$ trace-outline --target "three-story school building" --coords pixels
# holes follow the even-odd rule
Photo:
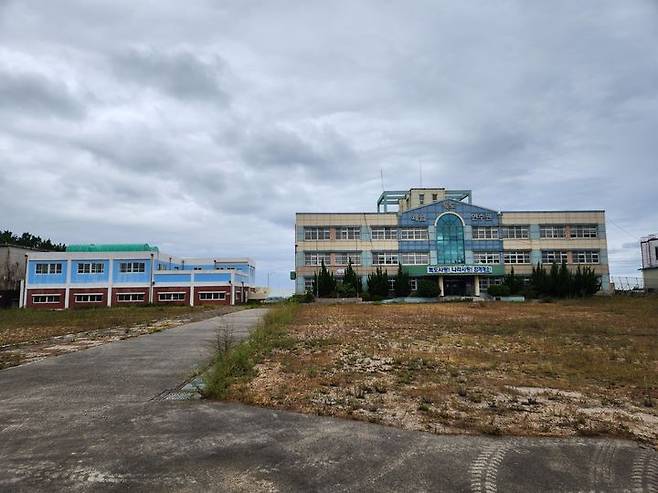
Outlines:
[[[21,291],[21,307],[59,309],[98,306],[123,306],[155,303],[184,305],[219,304],[233,305],[248,302],[250,293],[255,289],[255,263],[247,258],[179,258],[165,254],[147,244],[70,245],[65,252],[30,252],[25,255],[26,275]]]
[[[416,288],[419,279],[430,278],[438,283],[442,295],[462,295],[477,296],[491,284],[501,282],[504,275],[512,270],[523,278],[530,275],[533,265],[565,261],[572,270],[579,265],[592,267],[600,277],[603,291],[609,290],[609,277],[605,217],[604,210],[520,211],[498,211],[472,204],[471,190],[449,190],[442,188],[416,188],[405,191],[384,191],[377,201],[377,212],[341,213],[297,213],[295,253],[296,292],[300,294],[312,289],[313,276],[323,262],[339,278],[350,261],[365,286],[368,274],[381,267],[394,276],[400,264],[411,276],[412,289]]]

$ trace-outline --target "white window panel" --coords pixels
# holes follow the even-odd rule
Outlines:
[[[410,286],[412,291],[417,291],[418,287],[418,280],[414,278],[410,280]]]
[[[145,298],[145,293],[117,293],[117,302],[143,302]]]
[[[314,279],[312,278],[304,278],[304,284],[305,292],[309,291],[313,291],[313,285]]]
[[[77,270],[78,274],[99,274],[104,272],[104,263],[78,263]]]
[[[226,298],[226,293],[224,292],[199,292],[199,299],[204,301],[209,300],[225,300]]]
[[[33,303],[38,304],[40,304],[59,303],[60,301],[61,296],[59,295],[32,295]]]
[[[500,238],[503,239],[529,239],[529,225],[514,225],[512,226],[502,226],[499,228]]]
[[[576,251],[572,252],[574,263],[585,264],[599,264],[599,251],[582,250],[584,251]]]
[[[361,229],[360,227],[341,227],[337,229],[337,239],[342,240],[356,240],[360,239]]]
[[[472,227],[472,237],[474,240],[483,239],[498,239],[498,228],[494,227]]]
[[[595,224],[587,224],[583,225],[580,224],[576,225],[571,225],[570,230],[570,238],[598,238],[598,226]]]
[[[330,240],[330,227],[304,227],[304,240]]]
[[[425,252],[407,252],[405,253],[401,253],[400,255],[401,265],[429,265],[429,253]]]
[[[36,274],[62,274],[62,263],[36,263]]]
[[[427,228],[401,228],[400,231],[400,240],[429,240],[428,232]]]
[[[391,227],[371,227],[371,234],[372,240],[397,240],[397,228]]]
[[[304,265],[309,266],[321,266],[323,259],[325,266],[331,265],[331,259],[329,253],[321,252],[305,252],[304,257]]]
[[[120,262],[120,273],[141,273],[145,272],[145,262]]]
[[[185,299],[185,293],[183,292],[162,292],[158,294],[158,297],[159,301],[169,302],[170,301],[184,301]]]
[[[373,265],[398,265],[398,252],[373,252]]]
[[[361,257],[360,252],[335,252],[335,264],[339,266],[345,266],[349,265],[350,260],[353,266],[361,265]]]
[[[474,263],[479,264],[500,264],[500,254],[497,252],[473,252]]]
[[[530,264],[530,251],[504,251],[504,262],[507,264]]]
[[[540,225],[540,238],[550,239],[554,239],[565,238],[565,225]]]
[[[86,294],[76,294],[75,297],[75,302],[78,303],[87,303],[102,302],[103,300],[103,295],[101,294],[88,294],[84,293]]]
[[[541,252],[542,256],[542,263],[557,263],[559,264],[563,262],[568,262],[568,252],[564,251],[552,250],[546,250]]]

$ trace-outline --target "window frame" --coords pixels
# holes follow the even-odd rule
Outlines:
[[[373,251],[372,254],[373,261],[373,265],[379,266],[398,265],[399,263],[399,256],[398,252],[392,251]],[[380,262],[380,256],[385,262]]]
[[[480,251],[473,251],[474,264],[493,265],[501,264],[500,259],[500,252]],[[481,256],[484,256],[484,260],[483,262]]]
[[[121,274],[146,273],[146,261],[119,261],[119,271]]]
[[[199,301],[225,301],[227,293],[224,291],[199,291]],[[210,297],[207,296],[210,295]]]
[[[186,292],[179,292],[166,291],[158,293],[158,302],[178,302],[185,301]],[[170,297],[169,300],[165,298]]]
[[[530,235],[530,225],[499,225],[499,239],[529,239]],[[514,231],[514,235],[510,235],[510,231]]]
[[[572,252],[573,262],[575,264],[587,264],[596,265],[600,264],[601,259],[600,254],[600,250],[576,250]],[[584,261],[581,261],[581,255],[583,255]]]
[[[390,226],[371,226],[371,240],[376,241],[397,240],[399,228]],[[380,233],[382,234],[380,238]]]
[[[566,239],[566,224],[540,224],[540,239]],[[561,235],[556,235],[556,231],[561,232]],[[549,230],[551,233],[549,236],[547,233]]]
[[[560,264],[564,262],[567,263],[569,262],[568,255],[568,251],[562,250],[557,250],[551,249],[553,250],[541,250],[541,264],[550,264],[555,263]],[[559,254],[560,258],[558,262],[555,258],[552,260],[548,260],[548,254],[554,254],[551,256],[555,257],[555,254]]]
[[[104,263],[100,262],[78,262],[77,267],[77,274],[81,275],[102,274],[104,273]]]
[[[360,240],[361,236],[361,226],[341,226],[336,228],[336,240],[340,240],[342,241],[349,240],[353,241],[356,240]]]
[[[75,293],[74,296],[74,303],[103,303],[103,293]],[[98,299],[90,299],[93,297]]]
[[[361,252],[334,252],[334,265],[339,266],[349,266],[349,260],[352,260],[351,265],[354,266],[361,266]],[[344,262],[342,257],[347,257]]]
[[[35,275],[57,275],[62,274],[63,271],[62,262],[36,262],[35,265]],[[43,271],[45,266],[45,273]]]
[[[430,261],[430,256],[429,252],[400,252],[398,256],[398,260],[401,265],[429,265]],[[412,262],[408,261],[410,256],[414,257]]]
[[[331,265],[331,255],[329,252],[325,252],[305,251],[304,254],[304,266],[317,267],[321,267],[322,263],[321,261],[321,257],[325,259],[325,266]],[[315,261],[318,263],[309,263],[307,260],[308,257],[312,257],[315,256],[317,260]]]
[[[510,250],[503,252],[503,256],[504,264],[517,265],[526,265],[530,264],[530,250]],[[518,259],[521,255],[523,261],[519,262]],[[510,260],[514,257],[514,261]]]
[[[415,228],[399,228],[398,233],[398,237],[400,241],[429,241],[429,232],[428,228]]]
[[[472,226],[472,240],[495,240],[499,239],[499,234],[497,226]],[[488,234],[479,234],[484,232]]]
[[[146,298],[145,293],[141,292],[117,292],[117,303],[138,302],[144,302]],[[130,299],[121,299],[122,296],[130,296]],[[140,297],[136,299],[132,299],[135,297]]]
[[[304,226],[304,241],[326,241],[330,240],[330,226]],[[320,234],[322,231],[322,235]]]
[[[570,232],[569,237],[573,239],[598,239],[598,224],[574,224],[570,226]]]

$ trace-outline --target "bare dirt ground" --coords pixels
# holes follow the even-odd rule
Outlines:
[[[0,369],[27,363],[48,357],[86,349],[115,341],[157,332],[184,324],[225,314],[241,309],[240,307],[225,306],[219,307],[154,307],[107,308],[71,311],[41,311],[37,313],[33,310],[11,310],[15,313],[0,313]]]
[[[654,445],[658,444],[658,298],[611,298],[553,303],[447,303],[427,305],[303,305],[289,331],[292,342],[289,349],[279,350],[257,366],[257,376],[232,386],[229,398],[250,404],[369,421],[408,429],[444,433],[477,433],[538,436],[600,435],[630,437]]]

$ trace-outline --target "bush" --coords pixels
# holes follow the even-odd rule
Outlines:
[[[388,276],[387,272],[383,270],[379,267],[377,267],[376,271],[368,275],[367,283],[368,287],[368,293],[371,297],[378,296],[382,298],[387,298],[389,290]]]
[[[503,297],[510,296],[511,291],[508,285],[492,285],[488,287],[487,292],[490,296],[497,297]]]
[[[351,284],[347,284],[343,282],[338,285],[336,290],[339,297],[348,298],[352,298],[358,296],[355,287]]]
[[[436,282],[431,280],[423,279],[418,282],[417,296],[424,298],[434,298],[439,296],[440,292],[438,286]]]
[[[291,296],[289,299],[291,302],[302,303],[310,303],[314,302],[315,298],[313,294],[309,291],[308,290],[305,294],[301,295],[296,294]]]
[[[377,302],[381,301],[386,298],[385,297],[377,294],[372,294],[368,292],[366,292],[362,294],[362,300],[364,301],[368,301]]]
[[[407,297],[411,292],[411,287],[409,275],[405,272],[403,270],[401,265],[399,265],[397,274],[395,280],[395,289],[394,287],[396,297]]]

